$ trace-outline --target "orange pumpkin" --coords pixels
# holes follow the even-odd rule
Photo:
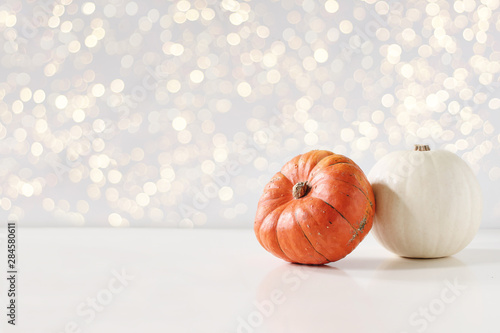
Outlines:
[[[267,251],[288,262],[307,264],[323,264],[341,259],[351,252],[367,234],[371,228],[375,207],[374,195],[370,184],[362,170],[351,160],[344,156],[323,150],[315,150],[297,156],[284,165],[280,172],[276,173],[266,186],[258,204],[254,228],[255,233],[260,243]]]

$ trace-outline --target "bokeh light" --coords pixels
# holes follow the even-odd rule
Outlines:
[[[1,81],[0,86],[0,216],[17,218],[28,224],[125,227],[129,226],[204,227],[251,227],[256,203],[265,184],[287,159],[311,149],[326,149],[350,156],[367,172],[376,160],[394,150],[410,149],[416,143],[430,144],[432,148],[453,151],[465,160],[492,193],[486,199],[485,219],[492,222],[500,217],[499,120],[500,49],[497,42],[500,31],[498,1],[417,1],[410,3],[382,1],[346,2],[330,0],[321,3],[280,1],[181,1],[150,4],[132,1],[107,3],[63,1],[47,11],[35,12],[32,5],[13,0],[0,6]]]

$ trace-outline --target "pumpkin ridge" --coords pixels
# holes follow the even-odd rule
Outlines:
[[[350,162],[336,162],[338,163],[333,163],[329,165],[322,167],[325,168],[336,165],[343,164],[345,164],[354,165]]]
[[[284,175],[281,171],[278,171],[275,175],[275,177],[273,177],[269,183],[273,183],[273,185],[275,181],[280,180],[280,178],[276,177],[277,174],[280,174],[284,180],[288,181],[288,183],[292,186],[294,185],[291,180]],[[269,192],[269,190],[276,189],[280,188],[279,187],[279,186],[275,187],[271,187],[266,190],[265,188],[264,192]]]
[[[471,189],[473,186],[474,185],[469,182],[469,178],[467,176],[467,172],[463,168],[459,168],[460,172],[460,174],[464,176],[465,179],[467,179],[466,184],[467,182],[467,192],[471,192]],[[468,237],[466,236],[471,234],[470,230],[474,227],[474,224],[473,223],[469,223],[469,227],[467,231],[468,231],[463,238],[465,239]],[[473,210],[471,209],[469,209],[469,216],[468,221],[471,221],[473,218]],[[460,243],[460,248],[462,248],[463,249],[468,243],[464,246],[461,244],[465,243],[463,239]],[[450,246],[452,245],[448,245],[448,248],[452,247]],[[432,160],[432,155],[431,158]]]
[[[264,201],[261,202],[271,203],[270,202],[274,204],[274,201],[279,200],[283,200],[283,198],[279,197],[273,197],[275,198],[270,198]],[[283,203],[282,204],[275,208],[276,209],[282,206],[283,205],[287,204],[290,202],[288,201],[287,201]],[[268,212],[271,213],[275,210]]]
[[[363,173],[361,169],[355,164],[351,161],[352,162],[341,162],[333,163],[329,165],[324,166],[321,168],[325,169],[336,165],[345,164],[349,165],[353,167],[357,170],[362,172]],[[317,176],[315,175],[314,175],[313,178]]]
[[[281,247],[279,243],[279,241],[277,233],[277,227],[279,222],[279,218],[274,229],[275,230],[276,238],[276,243],[277,245],[284,257],[288,259],[288,261],[292,262],[291,258],[289,258],[288,254],[287,256]],[[290,203],[288,202],[277,207],[271,211],[270,211],[268,215],[272,214],[274,212],[278,209],[285,205],[287,205]],[[264,218],[260,224],[259,229],[259,233],[260,235],[260,230],[264,224],[265,218]],[[271,251],[266,248],[267,251],[270,252],[272,252]],[[285,206],[285,208],[283,210],[287,208]]]
[[[471,192],[471,190],[475,185],[475,184],[471,182],[469,178],[467,178],[468,186],[468,192]],[[468,232],[464,238],[467,239],[467,235],[471,234],[470,230],[472,230],[475,228],[474,223],[470,223],[469,226]],[[472,209],[469,209],[469,221],[473,220],[473,215],[474,217],[473,211]],[[471,174],[462,167],[461,172],[465,177],[467,177],[467,173]],[[462,243],[461,247],[462,249],[470,243],[470,240],[466,243],[462,240]],[[479,197],[480,204],[482,207],[482,197]],[[482,210],[481,212],[481,219],[482,217]],[[475,231],[474,234],[476,233]]]
[[[318,167],[319,162],[313,167],[308,175],[309,178],[312,174],[312,178],[315,178],[317,173],[320,171],[316,170],[319,168],[320,170],[326,168],[339,164],[344,164],[353,165],[353,163],[350,159],[350,161],[338,162],[336,162],[326,166],[322,166]],[[346,158],[348,158],[347,157],[333,153],[331,154],[341,156]],[[327,155],[329,156],[323,157],[326,158],[332,155]]]
[[[437,175],[438,167],[436,164],[435,160],[433,159],[433,155],[429,155],[429,158],[432,164],[434,170],[434,176],[437,176],[437,182],[435,183],[437,184],[441,182],[441,180]],[[435,243],[433,249],[433,256],[435,256],[438,251],[443,248],[443,246],[439,241],[437,238]],[[429,151],[429,147],[430,146],[426,145],[422,148],[422,150],[418,149],[418,151]],[[440,215],[441,210],[436,211],[437,215],[436,220],[441,220],[441,213]],[[437,188],[437,197],[440,198],[440,186],[436,186]],[[440,223],[436,224],[438,229],[442,227]],[[442,234],[442,230],[439,230],[438,234]],[[417,145],[415,145],[416,150],[417,149]]]
[[[324,200],[320,198],[316,198],[322,201],[333,209],[348,223],[355,232],[358,230],[342,215],[334,206],[333,206]]]
[[[301,165],[299,164],[302,160],[303,164],[307,164],[305,163],[312,158],[310,157],[316,154],[326,152],[324,153],[328,153],[329,154],[315,161],[315,165],[311,168],[310,167],[309,172],[305,175],[308,179],[311,174],[318,166],[318,165],[323,159],[336,154],[332,152],[325,150],[313,150],[313,151],[301,155],[301,156],[297,162],[297,165]],[[299,174],[301,174],[306,173],[304,169],[299,167]],[[306,155],[307,155],[305,159],[302,158]]]
[[[296,215],[297,214],[297,210],[295,210],[293,215],[294,221],[297,224],[304,235],[305,238],[309,243],[316,253],[317,253],[327,260],[329,262],[331,262],[328,258],[317,250],[314,246],[310,240],[307,236],[302,227],[300,224],[301,223],[298,223]]]
[[[346,164],[353,167],[363,175],[364,175],[366,179],[366,176],[359,166],[357,165],[352,161],[348,162],[338,162],[323,166],[320,168],[325,169],[333,166],[342,164]],[[312,174],[315,169],[316,169],[316,165],[311,172]],[[314,174],[312,178],[314,178],[318,175]],[[359,181],[360,180],[356,179],[358,182],[359,184]]]
[[[278,173],[280,173],[283,177],[283,178],[289,182],[293,190],[293,186],[295,185],[285,174],[280,171],[282,170],[278,171]]]
[[[373,204],[368,195],[359,187],[350,182],[337,178],[330,178],[333,180],[340,181],[351,185],[359,190],[366,198],[370,204],[370,208],[371,206],[373,209]]]
[[[315,216],[316,215],[312,213],[309,208],[306,208],[306,209],[309,213],[310,216],[316,221],[318,221]],[[337,259],[333,260],[328,259],[327,257],[323,255],[326,258],[331,262],[333,262],[345,257],[349,253],[345,253],[342,257],[337,257]],[[328,204],[328,203],[321,199],[313,197],[315,200],[319,200],[324,202],[325,203],[330,206],[332,206]],[[333,224],[329,219],[328,222],[329,224]],[[316,253],[317,252],[320,253],[320,252],[316,250],[316,248],[315,247]],[[340,212],[339,215],[341,215]],[[336,210],[335,207],[334,209]],[[350,223],[349,224],[350,226]]]
[[[359,228],[358,227],[355,231],[355,233],[352,237],[348,242],[348,244],[355,240],[359,235],[364,233],[364,229],[367,223],[367,216],[365,216],[361,222]]]
[[[293,262],[293,260],[285,253],[281,247],[278,236],[278,229],[277,227],[279,223],[279,218],[278,220],[275,229],[276,239],[276,243],[278,247],[285,257],[291,262]]]

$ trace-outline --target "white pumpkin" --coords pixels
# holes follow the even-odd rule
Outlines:
[[[389,250],[403,257],[422,258],[433,258],[449,256],[459,252],[471,242],[479,227],[482,215],[482,195],[478,181],[469,166],[458,156],[450,152],[441,150],[430,151],[428,145],[416,145],[415,151],[394,152],[385,156],[376,163],[368,175],[375,195],[376,211],[372,229],[376,239]]]

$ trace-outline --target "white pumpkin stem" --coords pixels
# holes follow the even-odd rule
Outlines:
[[[292,192],[294,198],[297,199],[298,199],[306,195],[310,188],[307,183],[307,181],[303,181],[305,182],[299,182],[294,185]]]
[[[415,149],[413,150],[418,151],[430,151],[430,149],[429,145],[415,144]]]

